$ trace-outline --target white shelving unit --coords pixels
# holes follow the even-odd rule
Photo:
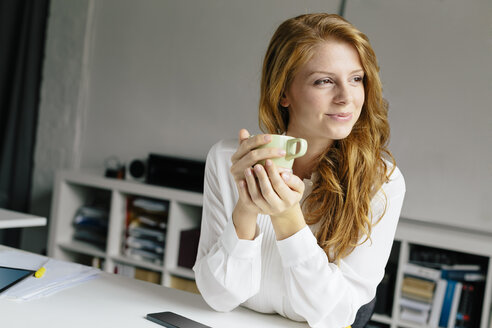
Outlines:
[[[433,223],[425,221],[401,218],[396,233],[395,241],[400,243],[399,247],[397,269],[392,308],[392,315],[388,316],[376,314],[373,315],[372,320],[376,322],[382,323],[392,328],[435,328],[424,325],[404,321],[399,318],[401,293],[400,292],[404,274],[402,269],[409,260],[410,251],[411,245],[442,249],[444,251],[453,251],[482,257],[488,264],[483,303],[481,313],[480,328],[489,328],[491,318],[490,316],[492,289],[492,233],[488,231],[480,231],[454,226]]]
[[[199,227],[201,222],[202,194],[193,192],[149,185],[137,182],[105,178],[93,174],[69,171],[61,171],[56,174],[49,235],[48,255],[55,258],[72,261],[78,261],[82,257],[95,257],[104,261],[104,271],[113,272],[116,264],[124,264],[150,270],[161,273],[163,285],[169,286],[171,275],[194,280],[194,274],[191,269],[178,266],[178,259],[180,232],[191,228]],[[126,210],[126,200],[131,196],[146,197],[169,201],[169,208],[166,235],[166,244],[163,265],[158,265],[125,256],[122,251],[124,241]],[[79,207],[85,204],[88,198],[96,192],[106,193],[110,200],[109,209],[109,223],[106,249],[101,249],[88,243],[72,239],[74,230],[72,223],[74,215]]]
[[[162,284],[169,287],[171,276],[194,279],[194,274],[192,270],[178,266],[179,243],[180,231],[200,226],[203,195],[199,193],[148,185],[142,183],[110,179],[87,173],[62,171],[56,174],[48,250],[50,256],[64,260],[77,261],[80,256],[95,257],[105,260],[104,270],[112,273],[116,264],[120,263],[151,270],[162,273]],[[398,227],[395,240],[399,245],[396,255],[397,268],[391,316],[374,314],[371,320],[392,328],[429,328],[400,320],[399,315],[400,292],[403,279],[403,268],[408,261],[412,245],[424,246],[484,257],[488,263],[483,304],[481,311],[480,328],[489,328],[492,291],[492,231],[480,231],[454,226],[432,223],[424,221],[401,218]],[[162,266],[129,258],[121,253],[125,226],[126,200],[130,196],[139,196],[170,201],[164,261]],[[110,200],[110,213],[107,245],[105,251],[83,242],[72,239],[73,231],[72,222],[75,212],[94,191],[105,192]]]

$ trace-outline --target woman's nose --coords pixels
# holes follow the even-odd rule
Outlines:
[[[349,88],[350,88],[350,86],[346,84],[341,84],[337,85],[337,91],[336,95],[334,99],[334,102],[338,104],[346,104],[351,102],[353,98]]]

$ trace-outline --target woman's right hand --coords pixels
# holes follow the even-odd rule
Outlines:
[[[244,239],[253,239],[256,227],[256,217],[261,211],[254,203],[247,192],[241,192],[241,190],[248,189],[244,187],[246,183],[245,178],[245,172],[257,163],[258,161],[285,156],[285,151],[277,148],[267,148],[255,149],[271,141],[271,136],[267,134],[256,135],[252,137],[246,129],[239,130],[239,146],[237,150],[231,158],[232,165],[230,171],[234,178],[239,192],[239,199],[233,213],[233,221],[239,238]]]

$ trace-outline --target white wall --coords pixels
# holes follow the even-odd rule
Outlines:
[[[235,137],[242,126],[258,133],[257,114],[260,76],[263,57],[270,38],[278,24],[289,17],[307,12],[320,11],[337,12],[340,1],[260,1],[190,1],[158,1],[104,0],[96,2],[94,36],[90,72],[90,92],[87,121],[82,150],[82,167],[102,167],[104,158],[115,153],[123,162],[139,157],[146,157],[149,152],[204,159],[210,146],[220,139]]]
[[[492,231],[492,86],[492,0],[463,0],[347,0],[346,17],[362,30],[368,34],[378,56],[384,88],[384,93],[390,104],[389,116],[392,130],[391,148],[406,179],[407,192],[402,214],[406,217],[459,224]]]
[[[85,51],[87,47],[87,27],[91,19],[92,6],[89,0],[66,1],[62,0],[52,0],[50,7],[43,69],[35,153],[30,212],[44,216],[49,216],[54,175],[55,170],[62,168],[75,168],[79,166],[81,150],[80,142],[85,109],[84,99],[86,90],[84,68],[87,64],[84,58],[88,57]],[[40,252],[46,247],[47,227],[24,229],[22,236],[22,247],[28,250]]]

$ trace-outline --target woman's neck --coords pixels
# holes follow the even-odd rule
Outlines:
[[[308,146],[307,153],[303,156],[295,159],[293,166],[293,173],[298,176],[302,179],[310,179],[313,172],[318,162],[319,156],[326,151],[327,147],[331,146],[333,142],[332,140],[309,138],[310,137],[294,134],[289,134],[289,130],[286,134],[287,135],[306,139]]]

